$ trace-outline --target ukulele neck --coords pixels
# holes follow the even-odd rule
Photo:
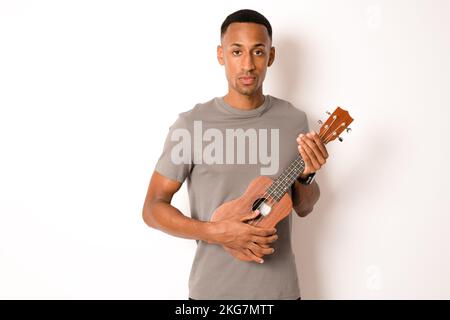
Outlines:
[[[279,177],[277,177],[267,190],[268,195],[272,198],[278,202],[292,185],[298,177],[305,169],[305,164],[303,160],[299,154],[295,160],[283,171]]]
[[[350,131],[349,125],[354,119],[349,115],[347,111],[339,107],[332,113],[326,112],[330,115],[325,123],[319,122],[322,125],[319,132],[319,136],[323,143],[326,144],[338,138],[342,142],[343,139],[339,137],[339,134],[345,130]],[[297,158],[293,161],[269,187],[266,192],[271,198],[278,202],[292,185],[305,168],[305,164],[299,153]]]

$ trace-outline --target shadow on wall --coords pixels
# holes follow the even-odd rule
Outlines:
[[[345,187],[345,191],[341,188],[330,188],[331,178],[326,170],[319,173],[317,180],[321,191],[321,196],[313,211],[306,217],[300,218],[294,214],[292,227],[293,237],[293,250],[295,254],[302,298],[307,299],[329,299],[329,294],[321,276],[323,270],[333,270],[333,266],[324,266],[319,256],[324,256],[323,248],[326,241],[340,241],[343,226],[336,227],[336,206],[341,207],[343,202],[347,204],[354,198],[370,205],[376,199],[385,198],[384,189],[378,188],[380,180],[387,181],[382,172],[391,165],[390,159],[397,156],[398,148],[395,144],[379,136],[378,130],[361,132],[364,141],[371,141],[370,147],[361,152],[358,158],[353,160],[350,166],[338,168],[334,166],[329,170],[340,170],[339,185]],[[383,241],[383,233],[371,226],[369,221],[379,221],[378,214],[372,207],[363,212],[352,210],[351,204],[345,207],[353,214],[345,216],[345,223],[347,230],[362,230],[372,242],[371,247],[371,255],[375,261],[384,255],[383,246],[374,244],[378,241]],[[365,258],[367,249],[365,239],[354,239],[361,242],[359,246],[354,247],[355,251],[343,255],[347,259],[352,259],[351,264],[362,268],[361,273],[368,278],[352,276],[353,278],[348,285],[357,288],[365,288],[368,298],[384,298],[381,291],[370,285],[371,276],[367,274],[370,265],[365,265]],[[336,273],[332,276],[341,279],[349,276]],[[366,221],[362,223],[358,216],[364,213]],[[395,241],[389,240],[391,248],[396,245]],[[339,174],[333,174],[334,178]],[[331,158],[335,154],[330,154]]]
[[[323,270],[332,269],[332,266],[323,266],[320,257],[324,255],[321,251],[323,239],[330,239],[330,234],[336,227],[329,222],[335,220],[333,209],[340,200],[341,193],[328,186],[331,178],[327,175],[327,171],[320,171],[317,181],[321,191],[321,196],[313,211],[306,218],[299,218],[293,211],[292,236],[292,246],[295,255],[302,299],[324,299],[329,296],[326,291],[328,286],[324,285],[321,275]],[[353,163],[351,170],[347,167],[343,173],[343,178],[338,183],[346,186],[345,192],[352,194],[352,197],[365,197],[369,203],[372,197],[381,190],[372,190],[378,179],[377,173],[388,166],[389,161],[386,155],[392,155],[397,152],[395,146],[379,135],[378,128],[384,123],[372,124],[377,119],[371,119],[371,124],[365,123],[363,118],[354,113],[358,111],[356,107],[350,111],[358,123],[358,127],[375,128],[371,130],[366,130],[359,132],[360,138],[366,141],[371,141],[371,147],[366,149]],[[307,66],[307,45],[297,38],[279,38],[275,49],[282,54],[282,59],[276,59],[277,68],[271,76],[279,83],[284,84],[279,87],[281,97],[295,104],[295,99],[302,95],[303,84],[307,83],[311,75],[301,70],[310,70]],[[314,119],[310,115],[311,109],[307,105],[304,111],[308,114],[310,128],[317,131],[319,127]],[[345,222],[356,228],[364,228],[365,226],[357,225],[353,226],[354,221]],[[354,254],[355,263],[359,263],[357,255],[363,256],[363,252]],[[371,174],[365,169],[371,167]],[[370,105],[370,101],[367,102],[366,108]],[[363,133],[367,137],[362,137]]]
[[[303,48],[300,47],[301,44],[299,40],[285,37],[279,37],[275,45],[276,49],[275,61],[273,66],[277,67],[270,71],[271,75],[270,76],[278,80],[277,82],[283,84],[278,86],[280,94],[280,98],[285,99],[292,102],[292,98],[296,96],[296,93],[301,90],[303,81],[307,81],[306,75],[300,73],[303,69],[301,64],[304,60],[302,57]]]

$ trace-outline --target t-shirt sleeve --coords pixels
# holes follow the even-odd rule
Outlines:
[[[308,121],[308,117],[305,111],[302,110],[297,108],[291,103],[289,103],[290,107],[294,110],[296,110],[290,115],[292,115],[292,119],[297,119],[295,120],[295,124],[298,134],[304,133],[302,134],[307,134],[310,130]]]
[[[299,135],[301,133],[305,134],[309,132],[310,131],[309,127],[308,118],[307,114],[303,111],[298,111],[298,117],[297,115],[298,123],[298,130]]]
[[[190,132],[187,124],[187,120],[180,115],[177,120],[169,127],[169,131],[166,137],[162,152],[155,166],[155,171],[168,178],[183,183],[184,181],[189,175],[193,167]]]
[[[308,117],[305,112],[304,117],[304,129],[303,133],[307,133],[311,130],[309,128]]]

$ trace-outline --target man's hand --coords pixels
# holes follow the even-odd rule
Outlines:
[[[325,164],[328,157],[328,153],[325,146],[323,142],[319,136],[315,131],[312,131],[306,134],[301,134],[297,137],[298,147],[299,152],[305,163],[305,168],[303,172],[300,177],[304,179],[310,174],[317,171]]]
[[[259,214],[259,210],[256,210],[240,218],[232,217],[221,221],[213,222],[214,230],[214,242],[240,252],[254,261],[259,263],[263,262],[262,257],[265,255],[273,253],[274,249],[269,247],[268,244],[272,243],[278,239],[275,228],[263,228],[244,223],[247,221],[256,218]]]

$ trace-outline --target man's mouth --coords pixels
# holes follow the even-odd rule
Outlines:
[[[248,85],[253,84],[256,79],[256,77],[250,76],[243,76],[245,77],[240,77],[239,79],[244,85]]]

